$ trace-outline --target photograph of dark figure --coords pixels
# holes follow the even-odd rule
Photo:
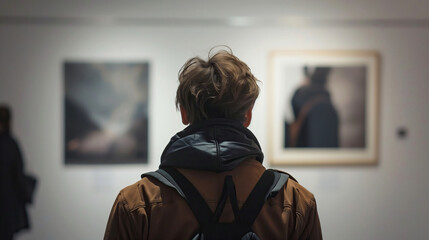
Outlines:
[[[271,74],[268,82],[269,96],[269,104],[267,120],[270,161],[275,164],[300,165],[325,165],[373,163],[377,162],[378,146],[378,119],[379,57],[377,53],[372,51],[303,51],[287,50],[283,51],[273,51],[269,59]]]
[[[339,119],[337,111],[331,100],[331,96],[326,86],[331,71],[331,67],[316,67],[311,73],[307,65],[304,69],[305,83],[294,92],[291,103],[295,120],[292,124],[285,121],[285,139],[284,141],[285,147],[299,147],[330,148],[335,148],[339,147]]]
[[[366,82],[365,78],[367,69],[363,66],[307,65],[303,65],[299,70],[299,75],[297,67],[289,67],[285,68],[286,77],[293,76],[301,76],[293,81],[288,78],[286,82],[293,82],[285,92],[287,96],[283,98],[284,104],[284,109],[288,110],[283,121],[283,148],[287,149],[310,148],[335,149],[362,149],[366,147]]]
[[[65,89],[64,103],[65,113],[65,164],[97,164],[130,163],[147,163],[148,113],[148,91],[149,63],[119,63],[111,62],[101,63],[79,62],[65,62],[64,67]]]
[[[31,203],[36,184],[36,179],[24,173],[24,163],[22,154],[19,145],[11,133],[11,112],[8,106],[0,106],[0,179],[0,240],[12,240],[17,232],[30,228],[26,206]]]

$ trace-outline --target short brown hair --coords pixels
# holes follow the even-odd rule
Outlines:
[[[191,58],[184,64],[179,73],[179,86],[177,90],[176,101],[176,108],[183,107],[187,114],[188,121],[191,123],[206,119],[215,118],[224,118],[244,121],[245,114],[255,102],[259,94],[258,80],[254,77],[247,65],[231,53],[225,50],[222,50],[210,57],[206,61],[198,57]]]

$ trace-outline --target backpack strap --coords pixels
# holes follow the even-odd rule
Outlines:
[[[274,197],[283,187],[286,183],[287,184],[288,179],[290,178],[294,179],[290,175],[284,172],[279,171],[271,169],[267,169],[267,171],[269,171],[273,172],[274,176],[274,181],[270,188],[270,190],[267,196],[266,195],[266,199]]]
[[[268,169],[263,174],[257,183],[240,210],[239,216],[241,223],[247,224],[248,226],[252,226],[254,221],[255,221],[267,199],[275,196],[283,187],[286,183],[290,175],[284,173]]]
[[[225,179],[224,188],[214,215],[209,207],[198,191],[189,180],[180,173],[176,168],[164,167],[154,172],[149,172],[141,175],[142,178],[149,176],[153,177],[167,186],[176,190],[187,202],[201,226],[203,226],[210,221],[218,219],[227,199],[225,198],[229,195],[235,197],[235,190],[232,181]],[[283,187],[287,182],[290,176],[285,173],[270,169],[267,169],[264,173],[252,191],[244,204],[237,214],[235,206],[233,208],[236,222],[247,223],[250,227],[255,220],[267,199],[275,196]]]
[[[154,172],[150,172],[142,174],[141,177],[142,178],[147,177],[145,176],[150,176],[156,179],[161,182],[165,185],[174,189],[185,199],[187,198],[177,183],[170,174],[165,171],[162,169],[158,169],[158,170]]]
[[[235,222],[239,223],[239,211],[237,199],[236,194],[235,186],[233,181],[232,176],[228,175],[229,176],[225,176],[224,185],[222,193],[219,200],[213,217],[211,220],[212,224],[218,222],[223,211],[228,197],[229,197],[230,203],[233,211]]]
[[[249,195],[247,199],[240,210],[239,215],[239,221],[246,224],[251,227],[253,223],[257,216],[258,216],[261,209],[264,204],[269,193],[269,191],[275,179],[274,174],[270,171],[265,171]]]
[[[173,178],[176,183],[176,187],[175,187],[178,192],[183,191],[184,197],[188,204],[201,226],[205,225],[213,218],[213,214],[210,208],[207,204],[204,199],[198,191],[191,182],[176,169],[169,167],[164,167],[162,170],[167,173]]]

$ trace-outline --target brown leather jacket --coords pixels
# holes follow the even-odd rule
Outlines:
[[[145,177],[139,181],[121,190],[112,208],[104,236],[104,240],[115,240],[138,239],[145,240],[160,239],[164,240],[173,239],[192,239],[199,227],[198,223],[186,202],[173,188],[168,187],[152,177]],[[322,239],[321,229],[314,195],[307,190],[293,179],[290,178],[287,183],[277,195],[266,202],[252,227],[253,231],[263,240],[288,239],[292,240],[303,239],[317,240]],[[251,158],[242,162],[231,171],[217,172],[183,169],[179,169],[196,187],[214,212],[223,187],[223,180],[226,175],[232,175],[236,186],[237,198],[240,207],[246,199],[265,169],[261,163]],[[220,221],[225,222],[234,220],[231,207],[227,204]]]
[[[241,207],[265,170],[262,163],[264,157],[257,139],[249,129],[245,128],[241,122],[228,119],[210,119],[192,124],[172,137],[161,156],[161,167],[172,167],[178,169],[198,190],[213,212],[216,207],[222,192],[225,176],[231,175],[235,184],[238,205]],[[108,222],[104,240],[120,240],[134,239],[145,240],[160,239],[164,240],[175,239],[191,239],[199,229],[199,225],[191,210],[185,201],[176,190],[164,184],[152,177],[145,177],[136,183],[123,189],[119,194],[113,206]],[[322,239],[321,230],[314,196],[291,178],[275,196],[267,200],[253,224],[252,229],[262,240],[289,239]],[[230,222],[234,220],[232,209],[228,201],[219,222]]]

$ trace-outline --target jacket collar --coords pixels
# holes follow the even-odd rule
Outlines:
[[[256,160],[262,163],[263,159],[263,154],[258,141],[251,131],[244,127],[241,122],[233,120],[223,119],[209,119],[191,125],[186,128],[172,137],[169,143],[164,150],[161,157],[161,163],[160,167],[172,167],[205,170],[218,172],[231,170],[244,160],[250,157],[256,158]]]

